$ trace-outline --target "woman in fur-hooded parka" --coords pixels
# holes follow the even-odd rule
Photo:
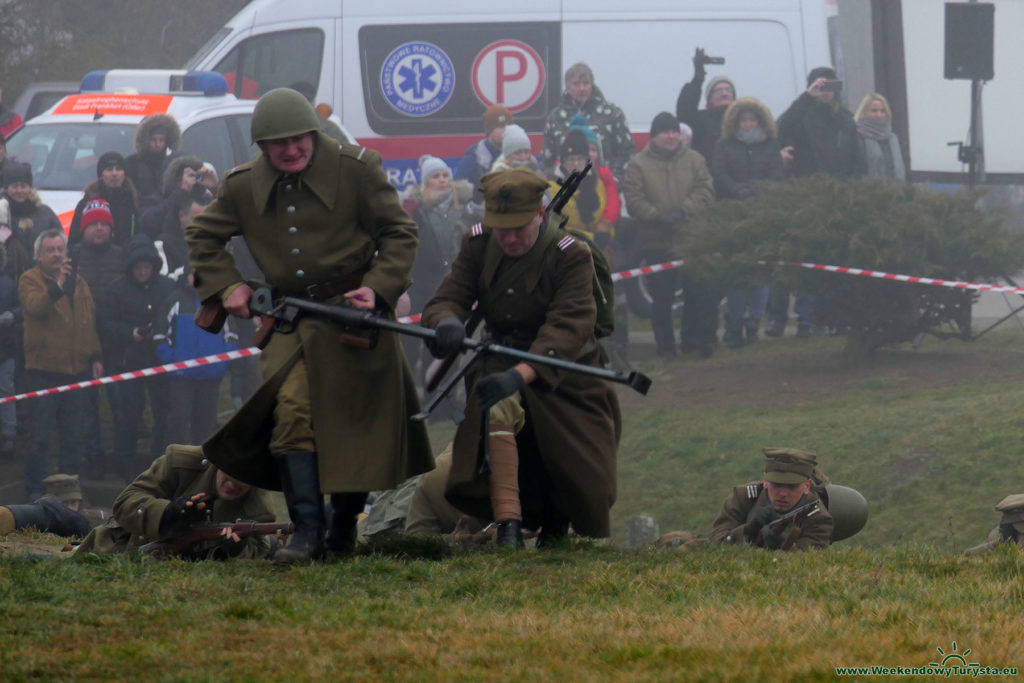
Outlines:
[[[168,114],[154,114],[144,118],[136,129],[134,145],[136,152],[125,159],[125,171],[134,184],[140,197],[145,197],[160,190],[162,175],[169,158],[176,156],[181,146],[181,130],[176,120]],[[159,152],[152,152],[149,147],[150,137],[156,133],[164,133],[166,142],[166,150]]]
[[[718,198],[745,199],[756,194],[756,181],[781,180],[784,176],[775,122],[768,108],[755,98],[741,98],[730,105],[724,114],[721,136],[715,147],[711,162],[711,170]],[[745,114],[752,115],[756,120],[756,125],[751,122]]]

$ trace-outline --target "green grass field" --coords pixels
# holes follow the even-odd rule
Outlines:
[[[842,365],[839,339],[772,340],[704,362],[686,359],[665,365],[639,361],[657,383],[648,398],[623,395],[624,435],[619,452],[619,497],[613,512],[615,535],[610,544],[579,542],[571,548],[542,553],[450,550],[438,545],[384,545],[346,562],[285,570],[260,562],[190,564],[123,557],[52,559],[0,555],[0,677],[4,680],[717,680],[833,680],[839,667],[904,667],[906,680],[927,680],[963,657],[967,672],[1024,665],[1024,554],[1007,547],[980,557],[962,557],[961,550],[981,542],[1000,517],[992,508],[1006,494],[1024,491],[1024,460],[1020,457],[1024,387],[1024,333],[1006,331],[969,344],[950,342],[887,351],[869,368]],[[733,547],[706,547],[686,551],[619,548],[626,519],[640,514],[656,518],[663,532],[680,529],[706,534],[730,486],[759,478],[762,445],[789,445],[814,450],[832,481],[859,489],[869,500],[871,517],[861,534],[820,553],[784,554]],[[438,449],[452,432],[441,424],[430,433]],[[16,535],[0,540],[0,551],[18,543]]]

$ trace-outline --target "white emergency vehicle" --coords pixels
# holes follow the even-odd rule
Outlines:
[[[215,72],[194,72],[183,70],[108,70],[91,72],[82,79],[80,92],[64,98],[45,113],[29,121],[7,141],[8,155],[32,166],[35,185],[43,201],[55,211],[66,229],[70,225],[74,209],[85,187],[96,179],[96,162],[103,153],[114,150],[126,156],[135,153],[134,140],[136,127],[145,116],[159,113],[172,115],[182,130],[181,153],[194,155],[213,165],[220,177],[232,168],[253,158],[259,149],[250,143],[250,124],[255,101],[239,99],[232,95],[223,76]]]
[[[223,72],[233,93],[242,98],[256,98],[271,88],[302,85],[316,92],[316,101],[332,106],[360,144],[380,152],[392,181],[400,187],[414,181],[418,157],[426,152],[454,162],[483,135],[481,113],[492,103],[505,104],[531,136],[534,153],[538,153],[546,115],[559,103],[566,67],[583,60],[593,68],[596,84],[608,100],[622,108],[639,147],[646,143],[651,121],[660,110],[673,112],[681,86],[693,77],[692,57],[697,46],[726,62],[708,67],[708,76],[729,75],[740,95],[761,98],[777,116],[806,88],[805,76],[812,68],[831,63],[826,17],[828,4],[825,0],[525,0],[512,3],[498,0],[302,0],[252,0],[187,63],[187,68]]]

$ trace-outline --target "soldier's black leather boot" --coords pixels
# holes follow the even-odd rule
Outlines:
[[[47,495],[37,499],[34,503],[28,504],[5,506],[13,517],[15,529],[26,529],[31,527],[41,532],[46,532],[67,537],[83,537],[89,533],[91,526],[86,518],[82,515],[69,509],[54,496]]]
[[[518,520],[507,520],[499,523],[497,527],[497,531],[495,541],[496,546],[500,548],[509,548],[520,549],[524,547],[521,522]]]
[[[340,557],[352,554],[355,550],[358,516],[365,506],[368,493],[335,493],[330,495],[330,506],[331,510],[329,528],[325,543],[325,548],[329,556]]]
[[[569,523],[568,520],[559,516],[560,517],[552,519],[547,517],[543,520],[541,530],[537,537],[535,544],[536,550],[543,550],[550,549],[556,546],[565,544],[568,538]]]
[[[324,554],[324,523],[323,497],[319,487],[318,464],[316,452],[293,452],[280,457],[278,463],[281,481],[288,511],[295,528],[287,546],[277,551],[272,560],[278,564],[301,564],[322,559]]]

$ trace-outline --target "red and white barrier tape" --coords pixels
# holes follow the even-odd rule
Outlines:
[[[630,269],[616,272],[611,275],[612,280],[615,282],[676,268],[683,266],[687,262],[684,260],[673,260],[673,261]],[[408,316],[398,318],[398,322],[405,323],[415,323],[419,322],[421,318],[420,313]]]
[[[261,349],[254,347],[177,362],[46,389],[0,398],[0,404],[31,398],[161,374],[225,362],[240,358],[258,355]],[[1024,287],[1004,286],[912,276],[871,270],[802,262],[761,262],[765,265],[780,265],[914,283],[973,290],[1024,294]],[[681,267],[686,264],[685,259],[666,262],[621,271],[611,274],[614,282]],[[422,317],[419,313],[397,319],[402,323],[418,323]]]
[[[617,272],[612,274],[612,281],[617,282],[623,280],[672,269],[685,265],[686,260],[673,260],[673,261],[636,268]]]
[[[1024,293],[1024,287],[994,285],[990,284],[959,281],[953,281],[891,273],[887,272],[863,269],[811,263],[793,262],[775,262],[770,265],[781,265],[833,272],[906,282],[980,291],[1015,293]]]
[[[31,398],[124,381],[215,364],[245,357],[258,355],[261,350],[255,347],[248,348],[191,359],[99,378],[15,395],[8,397],[0,398],[0,404]]]

